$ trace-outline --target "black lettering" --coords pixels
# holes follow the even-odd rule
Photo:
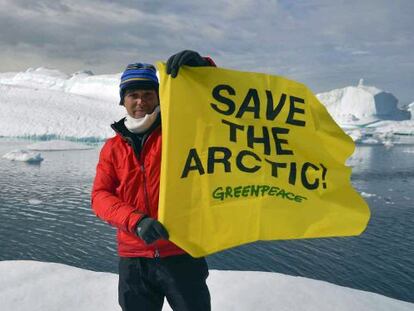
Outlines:
[[[237,142],[237,133],[236,135],[237,130],[239,130],[244,131],[244,127],[245,126],[234,123],[231,122],[223,119],[222,122],[224,124],[229,125],[230,129],[229,133],[229,137],[230,141],[235,142]]]
[[[224,110],[219,108],[217,104],[213,103],[210,104],[213,109],[218,112],[225,115],[232,115],[235,111],[235,103],[230,98],[224,97],[221,93],[222,91],[226,91],[229,95],[235,95],[235,90],[229,85],[224,84],[220,84],[213,88],[212,95],[214,99],[221,103],[226,105],[227,109]]]
[[[254,143],[263,143],[264,147],[264,152],[266,155],[270,155],[270,144],[268,128],[264,126],[262,127],[263,137],[255,137],[254,134],[254,126],[249,125],[251,126],[248,126],[247,135],[247,143],[250,148],[254,149],[253,146]]]
[[[321,162],[320,164],[322,168],[322,182],[323,180],[322,185],[325,190],[327,188],[326,177],[327,169]]]
[[[267,100],[266,119],[269,120],[274,120],[280,112],[283,107],[286,100],[286,94],[282,93],[278,104],[274,110],[273,107],[273,97],[271,91],[267,90],[266,91]]]
[[[314,189],[318,188],[319,184],[319,180],[317,177],[313,183],[312,182],[311,184],[307,178],[306,173],[309,168],[312,168],[317,171],[319,170],[319,167],[309,162],[305,162],[302,168],[301,173],[301,177],[302,183],[304,187],[310,190],[314,190]]]
[[[281,155],[292,155],[293,153],[293,151],[291,150],[283,149],[282,145],[288,145],[288,140],[279,138],[278,135],[281,134],[288,134],[290,129],[277,127],[272,127],[272,131],[274,142],[275,142],[276,154]]]
[[[274,177],[278,177],[278,168],[286,168],[287,166],[287,164],[285,163],[280,163],[271,161],[267,159],[265,159],[265,161],[271,164],[272,168],[272,176]]]
[[[240,151],[236,158],[236,164],[239,170],[244,172],[253,173],[259,170],[260,168],[259,164],[252,167],[249,167],[251,168],[245,166],[242,161],[244,157],[249,155],[249,156],[253,157],[256,161],[261,162],[261,160],[255,153],[245,150],[241,150],[243,151]]]
[[[295,162],[291,162],[290,165],[289,180],[289,184],[294,185],[295,185],[296,181],[297,169],[297,164]]]
[[[201,176],[205,173],[205,172],[200,159],[197,152],[195,148],[191,148],[189,152],[184,168],[182,173],[181,178],[183,178],[187,177],[189,172],[193,170],[197,170]],[[194,160],[195,164],[193,166],[192,163]]]
[[[256,89],[250,88],[248,92],[235,117],[237,118],[241,118],[246,111],[253,112],[254,114],[254,118],[259,120],[260,116],[260,102],[258,94]],[[253,102],[253,106],[248,106],[251,101]]]
[[[290,96],[290,107],[286,123],[293,125],[300,126],[305,126],[305,121],[301,120],[294,119],[294,114],[297,113],[304,114],[305,110],[301,108],[296,107],[295,105],[296,101],[298,103],[304,104],[305,103],[304,99],[298,97],[292,96]]]
[[[224,166],[224,171],[227,172],[231,172],[231,165],[229,161],[230,158],[232,154],[230,149],[229,149],[225,147],[209,147],[208,152],[208,159],[207,170],[208,174],[210,174],[214,173],[215,163],[222,163]],[[220,158],[218,158],[217,155],[218,153],[222,153],[224,155]]]

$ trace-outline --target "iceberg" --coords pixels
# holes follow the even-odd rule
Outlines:
[[[387,147],[391,147],[396,144],[410,144],[414,143],[414,124],[412,106],[406,107],[409,109],[401,109],[398,105],[398,99],[391,93],[379,89],[373,86],[366,86],[362,78],[356,86],[350,86],[315,95],[324,104],[330,114],[334,119],[347,133],[356,143],[365,144],[382,144]]]
[[[15,85],[33,88],[39,88],[59,90],[63,88],[65,81],[70,77],[59,70],[51,69],[44,67],[40,67],[38,68],[29,68],[24,72],[20,72],[8,78],[0,77],[0,83],[5,84]]]
[[[414,102],[412,102],[412,103],[408,105],[408,110],[410,111],[411,115],[411,119],[414,120]]]
[[[388,120],[397,121],[408,120],[412,117],[410,111],[404,110],[398,108],[398,99],[392,94],[379,89],[373,86],[365,86],[362,78],[356,86],[350,86],[315,95],[324,104],[335,121],[341,125],[365,125],[382,120]]]
[[[36,153],[24,150],[16,150],[7,153],[2,157],[4,158],[13,161],[19,161],[31,163],[39,163],[44,160],[41,156],[41,154],[40,153]]]
[[[94,75],[91,71],[87,70],[77,71],[70,76],[58,70],[41,67],[36,69],[30,68],[24,72],[12,73],[4,73],[0,74],[0,84],[13,86],[17,86],[34,89],[42,89],[53,90],[72,94],[81,95],[95,99],[100,99],[106,101],[112,101],[117,102],[119,98],[118,87],[121,74]]]

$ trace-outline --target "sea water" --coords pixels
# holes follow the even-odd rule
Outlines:
[[[286,241],[257,242],[241,246],[212,255],[207,258],[211,269],[269,271],[322,280],[349,287],[373,292],[414,303],[414,145],[386,147],[377,145],[373,146],[359,146],[349,162],[353,168],[352,183],[368,202],[372,214],[367,230],[359,237],[332,238]],[[96,218],[90,208],[90,193],[99,153],[99,146],[89,150],[56,151],[42,152],[43,161],[39,164],[29,164],[0,158],[0,260],[32,260],[56,262],[98,271],[117,272],[116,231],[104,222]],[[0,140],[0,156],[10,151],[23,148],[31,142],[21,140],[17,141]]]

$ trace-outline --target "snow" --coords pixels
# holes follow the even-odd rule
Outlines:
[[[7,153],[3,155],[3,158],[13,161],[19,161],[33,163],[39,163],[44,160],[43,159],[40,153],[36,153],[25,150],[15,150]]]
[[[80,71],[70,75],[61,72],[57,70],[43,67],[35,69],[31,68],[23,72],[0,73],[0,137],[21,137],[45,140],[55,139],[77,141],[102,141],[114,134],[109,125],[125,115],[125,109],[118,105],[119,99],[118,87],[120,74],[95,75],[89,71]],[[349,86],[316,95],[339,125],[358,143],[365,144],[383,144],[389,147],[399,144],[414,144],[414,102],[403,110],[398,107],[398,99],[392,94],[379,89],[373,86],[367,86],[361,78],[357,86]]]
[[[406,311],[413,310],[414,304],[397,300],[376,294],[344,287],[321,281],[267,272],[223,271],[211,270],[208,282],[212,299],[212,310],[221,311],[233,310],[244,311],[258,310],[323,311],[333,310],[340,311],[390,311]],[[107,311],[120,310],[117,301],[117,286],[118,278],[116,274],[89,271],[61,264],[30,261],[0,261],[0,300],[2,304],[2,310],[24,311],[22,310],[41,311],[48,310],[75,311]],[[166,301],[163,310],[171,310]]]

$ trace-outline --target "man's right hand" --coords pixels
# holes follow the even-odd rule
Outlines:
[[[163,225],[157,220],[149,217],[144,217],[143,219],[138,222],[136,230],[137,235],[148,245],[160,239],[163,239],[168,240],[169,236],[167,231]]]

